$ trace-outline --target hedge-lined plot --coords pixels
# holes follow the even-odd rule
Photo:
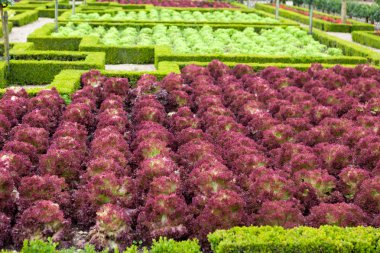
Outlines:
[[[235,228],[225,231],[221,230],[209,235],[210,242],[215,253],[222,253],[255,252],[279,253],[298,252],[306,253],[317,252],[331,253],[342,252],[363,252],[374,253],[380,251],[379,236],[379,229],[367,227],[345,228],[327,226],[323,226],[318,229],[305,227],[301,227],[289,230],[286,230],[280,227],[251,227]]]
[[[0,61],[0,249],[15,249],[25,253],[39,252],[54,253],[94,253],[100,251],[131,253],[184,253],[299,252],[303,253],[380,252],[380,223],[380,54],[356,43],[336,38],[316,28],[311,36],[297,22],[284,18],[275,20],[273,6],[258,5],[261,10],[243,8],[235,3],[158,0],[119,0],[112,2],[89,0],[72,15],[70,3],[65,0],[59,2],[59,31],[55,33],[53,22],[35,31],[28,38],[29,43],[12,43],[9,65]],[[10,25],[20,25],[31,22],[39,16],[54,16],[54,2],[22,0],[11,9]],[[343,25],[338,20],[316,13],[315,25],[325,30],[346,31],[373,29],[373,26],[351,21]],[[105,71],[105,63],[155,63],[156,71]],[[307,14],[303,8],[281,8],[280,15],[304,23]],[[375,43],[373,30],[353,33],[354,38],[364,44]],[[152,5],[183,5],[191,8],[157,8]],[[193,8],[197,5],[201,7],[235,7],[231,8]]]
[[[352,37],[353,41],[371,47],[380,49],[380,33],[378,32],[376,32],[356,31],[352,33]]]
[[[119,30],[114,27],[107,30],[103,27],[93,27],[85,23],[77,25],[70,23],[65,26],[61,26],[57,33],[52,33],[52,37],[65,37],[94,36],[100,38],[99,43],[108,46],[155,46],[170,46],[174,53],[179,53],[222,54],[247,54],[270,55],[303,56],[338,56],[342,55],[341,49],[328,48],[316,41],[303,30],[295,27],[279,28],[268,30],[262,30],[257,34],[253,28],[247,28],[242,31],[231,29],[218,29],[214,30],[208,26],[204,26],[200,29],[190,28],[179,28],[175,26],[171,26],[157,25],[152,28],[143,28],[140,30],[132,27]]]
[[[276,227],[236,228],[230,231],[213,231],[244,225],[266,225],[290,228],[302,225],[317,227],[321,225],[352,226],[380,226],[379,190],[380,180],[380,144],[378,123],[380,79],[379,70],[363,65],[352,68],[337,66],[327,70],[316,64],[304,72],[290,68],[282,69],[270,67],[256,73],[248,65],[237,65],[232,69],[218,61],[213,61],[205,67],[190,65],[183,67],[180,74],[171,73],[160,80],[154,75],[143,75],[135,82],[111,72],[103,74],[94,70],[83,74],[80,83],[84,87],[71,95],[71,103],[67,105],[55,90],[43,91],[31,98],[22,90],[8,90],[0,100],[1,130],[3,139],[0,157],[5,162],[0,177],[3,187],[0,204],[0,244],[8,248],[12,237],[14,246],[21,247],[24,240],[33,238],[46,239],[50,237],[62,246],[80,247],[89,242],[98,250],[116,248],[123,250],[135,240],[147,246],[161,236],[181,240],[197,237],[204,252],[236,252],[260,250],[267,252],[312,252],[378,252],[380,231],[372,228],[341,229],[336,227],[324,227],[320,229],[300,228],[286,230]],[[183,247],[182,252],[199,252],[196,240],[177,244],[160,240],[161,247]],[[129,250],[138,251],[137,247],[133,246]],[[80,230],[81,240],[76,239]]]
[[[202,61],[206,62],[215,59],[219,59],[228,62],[235,62],[286,63],[311,63],[318,62],[332,64],[354,64],[363,63],[380,64],[380,54],[369,49],[348,41],[342,40],[318,30],[314,30],[313,39],[321,44],[321,48],[339,48],[342,52],[344,56],[331,56],[327,57],[315,56],[277,56],[273,55],[247,54],[210,53],[206,54],[184,53],[177,53],[173,51],[171,46],[137,45],[126,46],[114,45],[105,45],[101,43],[99,37],[91,36],[84,36],[82,35],[96,29],[102,30],[108,30],[115,26],[114,33],[131,28],[138,30],[150,31],[156,25],[150,24],[118,24],[112,23],[90,24],[91,28],[83,22],[74,26],[85,27],[81,32],[74,32],[74,36],[52,36],[54,29],[54,24],[48,24],[32,33],[27,40],[34,43],[36,49],[45,50],[66,50],[99,51],[106,52],[106,64],[133,63],[148,63],[164,61],[176,61],[180,62],[197,61]],[[266,25],[248,27],[240,25],[235,25],[230,28],[232,25],[209,25],[213,30],[224,29],[232,29],[234,33],[241,34],[242,31],[254,28],[255,33],[260,33],[261,30],[269,29]],[[287,43],[287,49],[283,43],[276,43],[276,38],[273,36],[270,43],[284,48],[284,50],[290,50],[295,47]],[[181,31],[187,28],[192,28],[199,31],[204,25],[183,25],[176,25]],[[284,25],[283,29],[287,29],[295,31],[295,29]],[[302,29],[298,34],[305,34],[306,29]],[[173,42],[165,40],[165,44],[169,44]],[[277,31],[280,27],[268,30]],[[237,40],[237,44],[241,44],[241,40]],[[310,36],[306,36],[307,40],[310,40]],[[244,50],[245,43],[241,46]],[[67,31],[72,32],[71,27]],[[210,43],[208,47],[214,47]],[[224,36],[230,37],[226,33]],[[290,34],[285,36],[289,38]],[[148,36],[147,39],[153,39]],[[125,40],[130,41],[128,37]],[[185,44],[190,42],[184,41]],[[296,53],[303,54],[292,50]]]

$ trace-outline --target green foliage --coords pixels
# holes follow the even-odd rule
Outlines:
[[[154,240],[152,245],[151,248],[151,253],[201,253],[201,250],[199,244],[197,240],[175,241],[173,239],[169,239],[160,237],[158,241]]]
[[[33,241],[26,240],[23,242],[23,246],[21,250],[21,253],[53,253],[57,252],[57,249],[58,243],[53,243],[50,237],[49,240],[47,242],[40,240],[31,240]]]
[[[123,253],[178,253],[201,253],[201,250],[198,241],[196,240],[176,241],[172,239],[169,239],[160,237],[158,241],[154,240],[151,247],[150,251],[145,247],[144,247],[140,249],[137,245],[133,245],[126,249]]]
[[[372,227],[361,227],[345,228],[333,226],[322,226],[318,229],[309,227],[299,227],[287,230],[281,227],[276,227],[264,226],[262,227],[236,227],[229,230],[218,230],[208,236],[213,252],[218,253],[259,252],[264,252],[268,253],[273,252],[279,253],[296,252],[302,253],[315,252],[333,253],[342,252],[363,252],[374,253],[379,252],[380,248],[379,239],[380,241],[380,230]]]
[[[37,20],[38,18],[38,11],[34,10],[29,10],[31,11],[26,11],[17,13],[12,17],[9,18],[9,21],[13,23],[14,26],[22,26],[33,22]]]
[[[363,47],[352,42],[347,41],[330,35],[321,31],[317,30],[314,30],[313,35],[316,39],[322,43],[331,47],[334,47],[339,48],[343,51],[344,55],[351,56],[358,56],[367,58],[369,62],[375,65],[379,65],[380,63],[380,54],[372,50],[365,47]]]
[[[129,247],[124,251],[122,252],[125,253],[149,253],[148,249],[145,247],[144,247],[140,249],[139,248],[137,245],[133,245]]]
[[[14,0],[0,0],[0,4],[4,6],[10,6],[14,4]]]
[[[374,32],[363,32],[357,31],[352,33],[352,37],[353,41],[354,41],[361,44],[375,48],[376,48],[380,49],[380,36],[375,34]]]
[[[119,46],[108,46],[102,45],[98,43],[99,38],[90,36],[88,37],[84,37],[81,42],[79,46],[79,51],[92,52],[106,52],[106,58],[105,60],[107,64],[119,64],[126,63],[137,64],[152,63],[154,59],[154,50],[155,50],[154,46],[131,46],[127,47]]]
[[[371,21],[372,22],[377,21],[375,22],[380,22],[380,0],[377,0],[375,4],[362,3],[358,1],[347,1],[347,15],[351,17],[362,18],[366,19],[367,22]],[[323,12],[340,14],[341,10],[341,0],[315,0],[314,3],[315,7]]]
[[[348,20],[351,24],[344,24],[334,23],[322,20],[323,19],[313,18],[313,27],[326,31],[335,32],[346,32],[348,33],[352,31],[364,30],[373,31],[375,26],[361,22],[353,20]],[[308,25],[309,23],[309,17],[289,10],[280,9],[280,16],[286,18]],[[274,7],[269,5],[263,4],[256,4],[255,7],[259,10],[265,11],[269,13],[274,13],[275,9]],[[327,17],[337,17],[319,12],[315,12],[313,13],[325,15]],[[294,8],[305,11],[308,11],[308,9],[294,6]],[[324,7],[320,7],[322,11]],[[378,8],[380,12],[380,8],[378,7]],[[329,1],[331,0],[326,0]]]
[[[54,30],[54,23],[44,25],[43,27],[37,29],[28,36],[27,40],[34,43],[34,48],[38,50],[57,50],[76,51],[79,49],[79,45],[82,39],[82,36],[74,37],[66,38],[68,37],[51,37],[50,35]]]
[[[13,27],[13,23],[12,22],[8,22],[8,29],[10,33]],[[2,25],[0,22],[0,37],[3,37]]]
[[[179,54],[244,54],[267,55],[305,56],[320,57],[330,56],[327,47],[314,40],[307,32],[299,28],[292,26],[285,28],[278,27],[266,30],[266,29],[256,32],[254,28],[248,27],[241,31],[234,29],[214,29],[210,26],[204,26],[200,29],[192,28],[180,28],[176,26],[155,25],[152,29],[146,27],[138,29],[133,27],[128,27],[119,30],[115,27],[107,29],[102,26],[92,26],[87,23],[83,23],[76,25],[69,23],[65,26],[60,28],[58,32],[52,34],[53,37],[58,36],[76,37],[80,35],[98,37],[98,44],[108,46],[151,46],[155,45],[171,47],[174,53]],[[338,51],[334,55],[341,55]]]
[[[89,53],[79,52],[74,52],[44,51],[21,51],[11,50],[10,72],[9,81],[13,84],[49,84],[54,78],[54,77],[64,69],[78,69],[82,70],[99,69],[104,69],[105,63],[105,54],[101,52],[93,52]]]
[[[243,63],[250,66],[255,70],[253,71],[260,71],[266,68],[271,66],[281,68],[285,68],[289,67],[294,68],[301,71],[306,71],[311,67],[311,63],[305,63],[301,64],[297,63],[293,64],[285,63]],[[179,66],[181,69],[187,65],[192,64],[194,64],[207,67],[208,62],[200,62],[191,61],[187,62],[176,62]],[[238,64],[240,64],[236,62],[222,62],[225,64],[231,68],[232,68]],[[325,68],[331,68],[335,66],[335,64],[323,64],[321,65]],[[353,68],[357,65],[344,64],[340,66]]]

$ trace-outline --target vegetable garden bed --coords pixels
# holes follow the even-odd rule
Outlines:
[[[225,61],[242,62],[256,62],[267,63],[271,62],[306,63],[314,63],[312,62],[351,64],[364,63],[368,61],[376,63],[376,58],[380,56],[373,52],[369,53],[363,48],[357,47],[354,43],[348,44],[343,43],[329,44],[330,40],[335,41],[333,37],[323,34],[313,37],[317,40],[321,39],[322,45],[308,37],[304,30],[294,30],[298,28],[283,28],[289,30],[289,35],[284,30],[279,28],[262,33],[269,39],[271,33],[277,31],[279,36],[285,36],[280,44],[273,40],[267,47],[271,45],[273,51],[260,53],[260,46],[255,54],[249,54],[250,50],[255,50],[250,45],[251,41],[244,42],[237,37],[232,40],[241,46],[228,50],[223,43],[212,45],[195,46],[202,41],[193,38],[194,46],[188,39],[184,44],[185,48],[179,44],[179,35],[174,35],[177,44],[173,44],[163,36],[157,33],[157,47],[149,34],[154,25],[129,25],[109,24],[105,27],[119,27],[110,29],[114,32],[108,34],[120,40],[119,32],[123,30],[128,33],[134,32],[134,36],[127,35],[124,42],[131,46],[104,45],[109,43],[107,37],[101,39],[94,37],[82,37],[85,33],[89,34],[93,33],[105,32],[106,28],[97,28],[93,30],[87,24],[81,23],[78,31],[72,30],[70,24],[67,29],[61,28],[62,35],[70,33],[77,36],[52,36],[53,26],[49,24],[36,31],[28,37],[28,41],[34,42],[36,48],[40,49],[98,51],[106,51],[106,63],[112,64],[125,63],[148,63],[164,61],[209,61],[217,58]],[[286,37],[299,36],[304,36],[303,42],[295,37],[293,41],[298,40],[301,46],[304,42],[305,50],[295,50],[290,54],[291,45],[284,43]],[[248,28],[241,26],[237,26],[226,31],[246,36],[238,30],[246,30],[249,36],[254,36],[253,29],[258,32],[268,27],[262,26],[255,26]],[[211,26],[208,28],[203,28],[207,37],[214,32],[228,40],[234,38],[222,30],[218,33],[219,26]],[[191,27],[187,26],[178,26],[172,30],[177,33],[183,31],[193,31],[195,35],[200,34],[196,26]],[[344,54],[340,56],[328,56],[328,52],[339,54],[339,50],[335,51],[331,49],[325,52],[320,50],[327,50],[326,46],[340,48]],[[135,40],[136,33],[141,29],[144,40]],[[265,43],[258,36],[258,43]],[[157,26],[159,30],[166,26]],[[136,45],[134,41],[139,41],[140,45]],[[211,46],[215,46],[215,49],[210,49]],[[144,31],[149,31],[146,36]],[[310,45],[315,44],[315,49]],[[162,45],[172,45],[167,47]],[[239,54],[233,52],[242,52]],[[286,56],[285,52],[289,52]]]
[[[0,87],[4,88],[8,85],[13,84],[17,85],[34,84],[48,84],[52,82],[56,75],[65,69],[75,69],[86,70],[95,68],[98,69],[104,69],[105,63],[105,54],[102,52],[75,52],[53,51],[48,51],[34,50],[32,43],[18,43],[20,44],[15,44],[10,52],[11,59],[10,60],[9,74],[7,76],[6,73],[5,63],[1,69]]]
[[[380,226],[380,193],[380,154],[379,123],[380,71],[365,65],[347,68],[338,65],[329,70],[316,63],[304,72],[290,68],[280,69],[271,66],[257,73],[247,65],[238,65],[231,68],[216,60],[204,67],[188,65],[164,77],[140,73],[139,79],[130,79],[118,72],[89,71],[82,75],[80,81],[83,88],[72,94],[70,104],[66,104],[55,90],[44,91],[31,98],[22,90],[7,90],[0,101],[1,134],[13,136],[4,140],[0,158],[5,161],[0,178],[3,186],[0,205],[0,247],[21,247],[24,240],[33,238],[46,239],[50,237],[63,247],[82,247],[86,242],[94,245],[97,250],[117,248],[122,251],[134,241],[141,241],[141,246],[149,245],[161,236],[182,240],[197,237],[204,253],[212,250],[217,253],[250,251],[279,252],[299,251],[306,252],[378,252],[380,230],[368,227],[349,228],[323,227],[318,229],[301,227],[289,230],[277,227],[232,228],[243,225],[295,227],[330,225],[346,227],[361,226]],[[177,244],[161,240],[152,247],[162,244],[155,252],[200,252],[196,240]],[[79,86],[78,71],[65,69],[65,76],[75,76]],[[137,245],[125,252],[140,252]],[[232,227],[231,231],[213,231]]]
[[[345,32],[349,33],[353,31],[358,31],[365,30],[374,31],[374,25],[368,24],[353,20],[349,20],[350,24],[344,24],[329,22],[321,19],[313,18],[313,27],[320,29],[324,31],[335,32]],[[305,24],[309,24],[309,17],[302,14],[296,12],[300,11],[304,12],[309,10],[299,7],[286,7],[289,8],[294,8],[295,11],[280,9],[279,12],[280,16]],[[259,10],[265,11],[269,13],[275,13],[275,7],[265,4],[258,4],[254,6]],[[316,14],[333,19],[337,16],[329,15],[324,13],[315,12]]]

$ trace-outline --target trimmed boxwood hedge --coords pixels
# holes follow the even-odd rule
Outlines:
[[[297,64],[308,63],[318,63],[341,64],[354,64],[367,63],[367,61],[364,57],[352,56],[323,57],[310,57],[308,56],[304,57],[282,56],[253,55],[249,55],[239,54],[232,55],[223,54],[217,55],[195,54],[177,54],[171,51],[171,49],[169,48],[160,47],[155,49],[155,64],[162,61],[192,61],[209,62],[215,59],[225,62],[232,62],[248,63],[252,62],[259,63],[268,63],[266,64],[275,63]]]
[[[10,18],[9,19],[10,22],[12,22],[13,26],[22,26],[33,22],[37,20],[38,18],[38,11],[36,10],[27,10],[29,11],[24,11],[16,12],[16,15]]]
[[[339,24],[330,22],[315,18],[313,18],[313,27],[324,31],[335,32],[342,32],[349,33],[353,31],[358,31],[363,30],[374,31],[374,25],[364,23],[353,20],[349,20],[350,24]],[[286,18],[305,24],[309,25],[309,17],[289,10],[280,9],[279,12],[280,16]],[[256,4],[254,8],[270,13],[275,13],[275,7],[265,4]],[[306,10],[308,9],[297,7],[293,7],[299,9]],[[321,15],[332,16],[324,13],[320,13]]]
[[[356,31],[352,33],[352,40],[363,45],[369,46],[371,47],[380,49],[380,35],[376,35],[375,32],[357,31]]]
[[[208,236],[212,251],[215,253],[241,253],[245,252],[280,253],[315,253],[319,252],[328,253],[348,253],[357,252],[376,253],[380,251],[380,229],[371,227],[349,227],[345,228],[334,226],[322,226],[319,228],[303,227],[299,227],[291,229],[285,229],[281,227],[273,227],[267,226],[257,227],[237,227],[227,230],[218,230]],[[140,248],[134,245],[121,252],[128,253],[201,253],[200,245],[196,239],[183,241],[175,241],[172,239],[160,238],[154,241],[149,249],[146,247]],[[50,253],[59,253],[58,244],[51,241],[45,242],[40,240],[25,241],[20,252],[29,253],[39,252]],[[65,253],[92,253],[96,251],[93,246],[88,245],[82,250],[73,248],[64,250]],[[11,251],[3,250],[2,253],[10,253]]]
[[[333,226],[322,226],[318,229],[309,227],[299,227],[292,229],[285,229],[281,227],[276,227],[265,226],[261,227],[236,227],[229,230],[218,230],[208,236],[213,252],[218,253],[262,252],[269,253],[291,253],[289,252],[305,253],[324,252],[322,253],[358,252],[375,253],[380,252],[380,230],[372,227],[359,227],[345,228]]]
[[[5,62],[0,62],[0,96],[5,92],[7,87],[15,84],[15,80],[14,75],[17,75],[18,84],[32,84],[25,88],[29,94],[34,95],[44,89],[49,89],[53,87],[57,88],[58,92],[64,95],[70,95],[78,89],[80,88],[80,79],[81,75],[90,69],[100,69],[103,74],[107,76],[124,77],[128,77],[133,86],[143,74],[148,73],[156,76],[160,80],[170,73],[181,73],[178,64],[171,62],[161,62],[158,66],[157,70],[148,72],[138,71],[125,71],[121,70],[115,71],[108,71],[103,68],[99,68],[95,66],[91,67],[82,64],[83,68],[73,69],[73,65],[62,65],[62,62],[58,61],[49,61],[50,67],[45,63],[48,61],[43,61],[42,67],[38,67],[38,64],[42,62],[30,60],[26,61],[20,60],[11,60],[10,65],[10,74],[6,76],[6,66]],[[54,75],[44,75],[48,71],[54,71],[58,74]],[[42,84],[47,86],[34,86],[33,84]],[[67,55],[74,52],[63,52],[63,54]],[[37,81],[34,83],[30,83],[30,79]],[[67,69],[60,70],[62,67]],[[100,55],[104,53],[96,53]],[[32,51],[29,53],[36,53]],[[41,77],[38,76],[43,73]]]
[[[330,35],[319,30],[315,29],[313,32],[313,37],[317,40],[326,45],[330,47],[334,47],[339,48],[342,50],[344,55],[353,56],[359,56],[367,58],[368,62],[369,62],[375,65],[380,65],[380,53],[378,53],[368,48],[362,46],[355,43],[344,40]]]
[[[43,87],[39,86],[35,86],[31,85],[27,87],[24,86],[28,94],[32,95],[32,96],[36,95],[40,91],[46,89],[50,89],[55,87],[60,94],[68,96],[70,95],[80,88],[80,79],[81,75],[86,71],[84,70],[75,70],[69,69],[67,70],[63,70],[57,74],[51,82],[51,83]],[[5,93],[7,86],[1,86],[0,91],[0,96]],[[0,75],[2,75],[6,72],[4,71],[0,63]],[[0,81],[8,82],[4,79]]]
[[[345,56],[335,57],[299,57],[277,56],[247,55],[233,55],[177,54],[169,48],[160,46],[108,46],[98,43],[99,39],[95,37],[54,37],[50,36],[54,29],[54,24],[48,24],[34,31],[28,38],[28,42],[34,42],[36,49],[43,50],[73,50],[102,52],[106,52],[106,64],[132,63],[137,64],[152,63],[154,62],[157,67],[157,63],[161,61],[210,61],[214,59],[218,59],[223,61],[244,62],[253,62],[266,63],[270,62],[291,63],[310,63],[317,62],[333,64],[346,64],[375,63],[380,62],[380,54],[367,49],[354,43],[338,39],[321,31],[315,30],[314,38],[322,43],[331,47],[337,47],[343,50]],[[123,27],[130,26],[139,28],[144,27],[152,27],[152,24],[116,24],[104,23],[103,26],[108,26]],[[265,26],[252,26],[257,30],[269,28]],[[239,29],[243,29],[246,27],[237,25],[232,28]],[[214,28],[220,28],[224,26],[215,24]],[[190,27],[198,27],[198,25],[193,25]]]
[[[251,63],[229,62],[222,62],[225,64],[231,68],[232,68],[238,64],[245,64],[251,66],[255,71],[259,71],[264,69],[270,66],[275,67],[281,68],[285,68],[289,67],[294,68],[298,70],[304,71],[308,70],[311,66],[311,63],[297,63],[293,64],[289,63]],[[181,69],[186,66],[190,64],[193,64],[201,66],[207,66],[209,62],[203,62],[189,61],[187,62],[175,62],[179,67]],[[322,63],[321,65],[325,68],[330,68],[336,66],[336,64],[330,64]],[[353,68],[358,65],[346,64],[340,64],[341,66],[346,67]],[[379,69],[380,69],[380,66],[371,66]]]
[[[80,43],[83,50],[88,50],[85,48],[92,48],[96,45],[88,40],[83,41],[83,44],[81,44],[83,37],[54,37],[50,35],[54,30],[54,23],[49,23],[37,29],[28,36],[27,41],[35,43],[35,49],[40,50],[60,50],[75,51],[79,50]],[[156,25],[152,23],[128,23],[128,24],[96,22],[97,23],[91,23],[95,26],[100,25],[107,27],[125,27],[130,26],[139,28],[140,27],[152,27]],[[247,25],[212,24],[211,27],[220,28],[231,28],[240,30],[244,30],[247,26]],[[116,52],[116,58],[112,59],[112,57],[107,57],[107,63],[117,63],[122,62],[123,55],[122,51],[118,60],[118,55],[120,52]],[[187,25],[185,24],[176,24],[176,26],[183,27],[201,27],[204,25],[200,24]],[[271,26],[261,25],[251,25],[257,30],[263,29],[267,29]],[[100,49],[104,46],[100,45],[97,45],[96,50]],[[131,60],[130,64],[131,63],[146,63],[144,62],[137,62]],[[78,23],[77,21],[72,23]],[[285,27],[288,25],[282,25]],[[105,49],[101,50],[104,51]]]
[[[105,54],[102,52],[76,52],[54,51],[39,51],[33,49],[33,43],[20,43],[14,45],[10,52],[11,59],[10,62],[10,71],[7,80],[12,84],[49,84],[60,71],[64,69],[80,69],[87,70],[95,68],[96,69],[104,69],[105,63]]]
[[[79,45],[83,37],[53,37],[49,35],[54,31],[54,24],[50,23],[43,26],[37,29],[28,36],[27,41],[34,43],[34,48],[38,50],[57,50],[78,51],[79,49]]]

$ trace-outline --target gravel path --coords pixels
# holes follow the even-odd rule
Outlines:
[[[361,46],[365,47],[374,51],[380,53],[380,49],[377,49],[370,47],[357,43],[352,40],[352,36],[351,33],[345,33],[331,32],[327,32],[328,34],[344,40],[349,41]]]
[[[32,23],[19,27],[14,27],[9,35],[9,38],[10,42],[27,42],[27,36],[31,33],[38,28],[39,28],[48,23],[54,22],[54,19],[48,18],[39,18],[38,20]],[[1,37],[0,41],[4,41]]]
[[[107,70],[116,70],[133,71],[152,71],[156,70],[155,66],[152,64],[120,64],[116,65],[106,65],[105,68]]]

